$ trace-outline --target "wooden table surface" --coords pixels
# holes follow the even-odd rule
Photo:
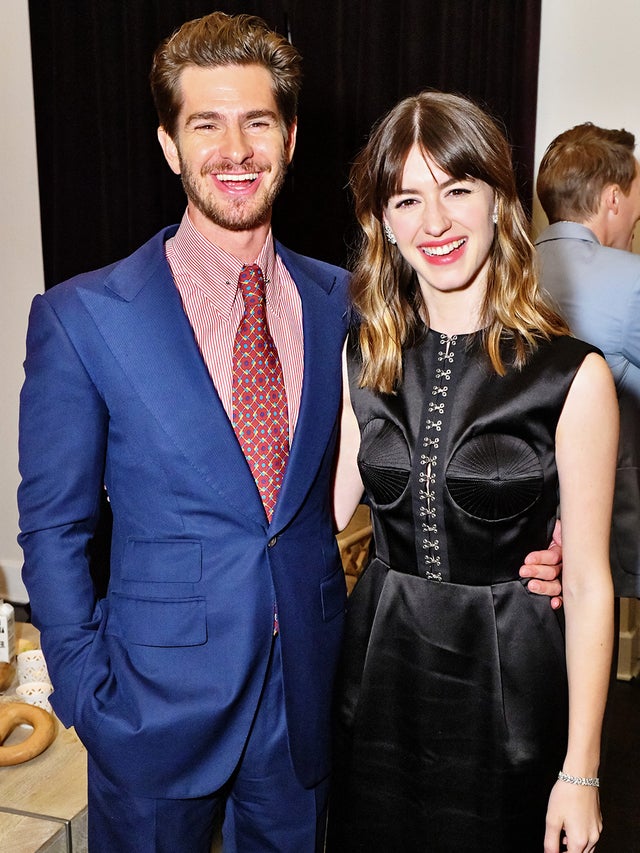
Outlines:
[[[49,853],[68,853],[72,839],[73,853],[83,853],[86,849],[86,752],[73,729],[66,729],[57,721],[56,739],[42,754],[22,764],[0,768],[0,850],[15,853],[34,853],[38,851]],[[38,631],[31,625],[17,623],[16,636],[38,643]],[[0,695],[0,702],[10,701],[12,693],[11,689]]]

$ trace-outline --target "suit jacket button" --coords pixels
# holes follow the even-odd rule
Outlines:
[[[268,545],[269,548],[273,547],[276,543],[278,539],[278,538],[276,535],[269,540]]]

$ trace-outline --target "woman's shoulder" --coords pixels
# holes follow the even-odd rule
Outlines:
[[[512,375],[517,382],[526,377],[531,380],[537,376],[547,381],[552,377],[552,381],[559,381],[561,385],[563,377],[570,381],[587,357],[592,354],[604,358],[602,352],[594,345],[567,334],[545,337],[541,336],[527,343],[527,353],[523,362],[517,367],[514,340],[503,340],[502,352],[506,367],[506,378]]]
[[[549,357],[563,357],[571,360],[575,360],[579,363],[583,361],[586,356],[592,353],[598,354],[604,358],[602,351],[596,346],[590,343],[570,335],[559,335],[542,342],[539,348],[543,353],[547,353]]]
[[[553,388],[561,395],[567,391],[574,381],[586,361],[590,362],[594,359],[606,366],[603,354],[596,346],[570,335],[559,335],[541,341],[524,368],[525,374],[533,379],[537,377],[550,392]]]

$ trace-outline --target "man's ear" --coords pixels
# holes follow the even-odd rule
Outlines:
[[[285,148],[287,159],[287,164],[290,164],[292,160],[297,138],[297,118],[295,118],[291,126],[289,127],[285,144]]]
[[[157,132],[158,140],[163,151],[165,158],[173,172],[178,175],[181,173],[180,160],[177,147],[172,139],[162,126],[159,126]]]
[[[615,215],[618,213],[620,196],[622,192],[618,184],[610,184],[603,188],[601,196],[601,204],[606,211]]]

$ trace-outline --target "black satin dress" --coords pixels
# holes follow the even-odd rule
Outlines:
[[[358,354],[352,346],[349,357],[352,402],[362,431],[359,465],[372,510],[375,555],[350,597],[344,655],[337,693],[337,739],[328,851],[380,853],[521,853],[542,851],[548,796],[564,760],[567,731],[567,693],[562,616],[551,609],[548,598],[530,594],[518,573],[527,552],[548,546],[557,513],[558,484],[553,445],[556,425],[575,373],[592,347],[567,336],[542,344],[523,371],[512,369],[502,378],[491,371],[477,336],[447,337],[430,330],[421,342],[406,352],[402,391],[396,395],[377,395],[357,387]]]

